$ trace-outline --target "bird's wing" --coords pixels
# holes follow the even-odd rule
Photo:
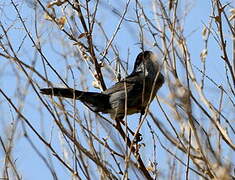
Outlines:
[[[110,99],[109,100],[112,107],[112,108],[116,108],[122,106],[120,105],[125,105],[125,100],[127,96],[127,105],[129,109],[136,107],[141,110],[141,109],[145,107],[149,101],[150,96],[151,98],[151,102],[157,91],[162,85],[164,81],[164,76],[160,73],[159,73],[155,84],[153,79],[149,79],[144,77],[143,73],[136,73],[127,77],[123,80],[115,84],[115,85],[103,92],[105,94],[110,95]]]
[[[123,116],[125,108],[125,100],[127,96],[127,100],[128,114],[130,114],[134,113],[138,111],[136,107],[137,106],[141,106],[141,96],[143,89],[143,82],[144,84],[143,78],[139,77],[140,73],[135,76],[129,76],[127,77],[123,80],[117,83],[113,86],[102,93],[104,93],[110,95],[110,97],[109,102],[112,108],[112,109],[116,109],[118,113],[117,116]],[[132,111],[131,113],[131,109],[134,109],[133,113]]]
[[[138,90],[140,88],[142,89],[143,87],[144,77],[140,77],[143,76],[140,74],[143,74],[139,72],[137,73],[136,73],[126,77],[126,78],[119,82],[118,82],[110,88],[104,91],[103,93],[106,94],[110,95],[114,93],[122,91],[126,91],[129,92],[133,90],[134,87],[137,91],[136,87],[137,88],[138,86]]]

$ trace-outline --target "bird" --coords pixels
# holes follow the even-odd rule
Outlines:
[[[151,103],[155,96],[158,90],[160,89],[164,82],[164,77],[161,71],[157,56],[151,51],[141,51],[136,58],[133,70],[130,75],[126,77],[109,88],[102,92],[88,92],[77,90],[70,88],[59,88],[55,87],[49,88],[44,88],[40,89],[40,92],[45,95],[49,95],[75,99],[80,101],[90,108],[93,112],[100,112],[106,114],[110,114],[111,118],[120,121],[127,115],[138,113],[144,114],[147,106]]]

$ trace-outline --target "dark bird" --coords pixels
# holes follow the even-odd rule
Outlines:
[[[159,88],[163,85],[164,81],[164,77],[160,71],[160,67],[158,63],[156,55],[150,51],[144,51],[139,54],[136,59],[135,63],[134,68],[131,74],[119,82],[118,82],[110,88],[100,93],[94,92],[87,92],[66,88],[46,88],[40,89],[42,94],[58,96],[68,98],[73,98],[79,100],[96,112],[106,113],[110,114],[112,119],[118,120],[122,120],[126,113],[127,115],[137,113],[144,113],[147,105],[151,103],[157,92]]]

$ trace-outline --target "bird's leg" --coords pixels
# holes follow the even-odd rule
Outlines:
[[[142,141],[143,137],[142,139],[142,134],[141,133],[137,133],[137,135],[135,137],[134,142],[137,143],[141,141]],[[127,126],[127,129],[131,134],[133,137],[135,134],[135,132],[133,131]],[[125,127],[125,123],[123,119],[121,119],[120,121]]]
[[[140,110],[139,124],[140,124],[142,117],[145,113],[145,107],[142,106]]]
[[[135,143],[137,143],[141,141],[142,141],[143,137],[142,139],[142,134],[138,132],[135,137],[134,140]],[[142,117],[145,113],[146,108],[144,107],[142,107],[140,112],[141,114],[139,120],[139,126],[142,118]],[[133,137],[135,133],[132,131],[131,130]]]
[[[118,112],[116,109],[116,112],[114,116],[113,115],[113,119],[115,119],[116,123],[116,127],[117,129],[120,133],[124,140],[126,136],[126,135],[122,128],[120,123],[122,123],[125,127],[126,125],[126,124],[124,120],[123,121],[124,116],[121,116],[116,113]],[[135,143],[137,143],[141,141],[142,139],[142,135],[141,133],[137,133],[133,141]],[[133,137],[135,134],[134,130],[133,132],[128,126],[126,127],[127,129],[131,134]]]
[[[129,138],[125,133],[122,128],[120,122],[122,122],[122,119],[115,119],[116,121],[116,127],[118,131],[121,135],[124,140],[124,142],[125,140],[127,144],[130,148],[131,145],[131,142]]]
[[[141,133],[137,133],[133,141],[134,143],[138,143],[138,142],[142,141],[143,137],[142,139],[142,134]],[[116,127],[119,126],[121,127],[120,121],[125,127],[126,125],[123,119],[119,119],[116,125]],[[133,131],[127,126],[127,129],[131,134],[133,137],[135,134],[135,132]]]
[[[142,107],[140,112],[141,114],[142,117],[145,113],[145,109],[147,108],[143,107]]]

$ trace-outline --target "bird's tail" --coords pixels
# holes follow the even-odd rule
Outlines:
[[[61,97],[70,98],[82,101],[85,104],[90,107],[93,111],[107,113],[107,109],[108,111],[111,107],[109,101],[109,95],[104,94],[95,92],[86,92],[72,89],[68,88],[42,88],[44,89],[40,89],[40,91],[42,94],[49,95],[57,96]]]

